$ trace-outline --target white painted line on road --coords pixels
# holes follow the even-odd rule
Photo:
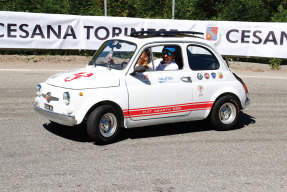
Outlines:
[[[74,70],[75,69],[0,69],[0,71],[4,71],[21,72],[62,72]],[[237,74],[241,77],[246,78],[256,78],[261,79],[259,78],[268,79],[274,79],[287,80],[287,77],[282,77],[266,76],[255,76],[243,75]]]
[[[266,76],[250,76],[246,75],[248,76],[244,75],[239,75],[239,77],[248,78],[255,78],[262,79],[260,78],[269,79],[281,79],[279,80],[286,79],[287,81],[287,77],[280,77]]]
[[[61,72],[69,70],[74,70],[72,69],[0,69],[0,71],[5,71],[20,72],[56,72],[61,71]]]

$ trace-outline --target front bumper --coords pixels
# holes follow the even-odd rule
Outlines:
[[[75,118],[75,116],[68,115],[62,114],[57,113],[46,110],[39,107],[37,107],[34,103],[34,110],[42,115],[49,120],[60,124],[69,126],[73,126],[77,124],[77,122]]]

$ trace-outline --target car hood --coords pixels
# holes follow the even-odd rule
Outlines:
[[[99,88],[110,87],[119,86],[119,71],[113,70],[109,70],[108,68],[104,67],[94,67],[88,66],[88,67],[77,69],[73,71],[60,73],[52,76],[46,80],[46,83],[50,85],[66,88],[71,89],[78,89]]]

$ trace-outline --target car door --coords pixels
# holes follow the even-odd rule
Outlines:
[[[177,70],[167,71],[158,71],[148,70],[142,73],[136,73],[135,75],[127,74],[126,79],[126,85],[128,90],[129,98],[129,108],[124,111],[125,117],[129,117],[133,120],[139,120],[159,118],[163,118],[188,115],[191,111],[193,106],[192,101],[193,90],[192,89],[192,82],[190,77],[190,73],[182,69]]]
[[[213,96],[224,83],[224,70],[220,70],[220,64],[215,54],[206,46],[193,44],[189,44],[187,47],[188,64],[193,74],[192,78],[193,80],[194,93],[193,98],[193,102],[198,103],[206,103],[206,107],[200,109],[205,110],[210,110],[214,101],[211,99]]]

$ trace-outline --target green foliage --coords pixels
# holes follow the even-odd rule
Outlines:
[[[260,22],[269,21],[270,19],[269,13],[266,4],[264,4],[263,0],[252,0],[254,1],[246,0],[230,0],[226,5],[222,4],[218,4],[218,8],[216,9],[222,9],[222,12],[219,13],[217,19],[219,20],[240,21]]]
[[[287,22],[287,9],[282,6],[284,5],[279,5],[278,10],[278,12],[274,14],[273,18],[272,16],[272,21],[277,22]]]
[[[269,62],[270,64],[269,65],[271,69],[275,70],[280,69],[280,66],[282,62],[282,59],[276,58],[272,58],[274,59],[270,59]]]
[[[104,1],[102,0],[76,0],[72,1],[67,1],[68,3],[67,9],[69,13],[69,14],[80,15],[88,15],[103,16],[104,14]]]
[[[239,21],[268,22],[287,22],[287,0],[175,0],[175,19],[198,20],[216,20]],[[104,16],[104,0],[0,0],[0,11],[15,11],[24,12],[47,13],[81,15]],[[164,19],[171,19],[172,15],[172,0],[107,0],[108,6],[108,16],[130,17]],[[60,54],[77,54],[90,55],[90,52],[58,51],[52,51],[51,54],[59,53]],[[30,54],[30,52],[26,50],[14,51],[6,51],[0,50],[0,54],[16,52],[19,53]],[[269,61],[275,64],[279,61],[273,59]],[[42,54],[42,50],[37,50],[37,54]],[[281,64],[287,64],[286,59]]]
[[[287,0],[175,0],[175,19],[200,20],[221,20],[267,22],[269,21],[282,22],[287,22],[287,9],[286,11]],[[104,16],[104,0],[24,0],[0,0],[0,10],[5,11],[19,11],[24,12],[47,13],[83,15]],[[172,0],[160,0],[156,1],[152,0],[107,0],[108,8],[108,16],[148,18],[169,19],[172,17]]]
[[[223,3],[223,0],[208,0],[210,1],[204,0],[189,0],[189,10],[190,8],[189,17],[186,19],[201,20],[215,20],[212,18],[217,17],[219,10],[217,10],[217,5]],[[180,8],[176,7],[177,11],[176,13],[180,13],[184,12],[185,6],[186,2],[180,3],[181,5],[181,7]],[[184,19],[186,18],[181,18]]]
[[[120,0],[118,1],[108,1],[108,15],[115,16],[130,17],[151,18],[161,18],[159,19],[171,18],[172,12],[171,7],[172,9],[172,1],[170,0],[161,0],[157,1],[151,0]]]

